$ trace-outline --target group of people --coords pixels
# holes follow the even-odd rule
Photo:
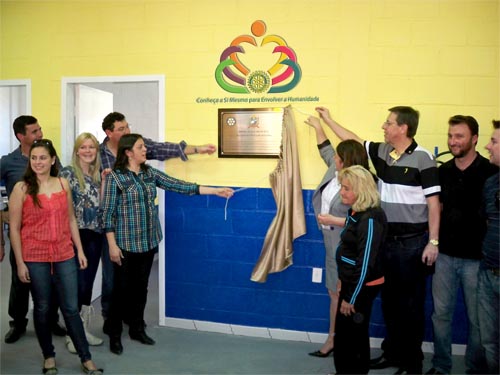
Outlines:
[[[313,205],[324,240],[326,252],[326,284],[330,298],[330,327],[326,343],[312,356],[327,357],[333,352],[336,372],[360,374],[392,366],[400,368],[396,373],[422,374],[425,288],[427,275],[432,274],[434,346],[433,366],[427,374],[449,373],[451,369],[451,323],[459,286],[463,288],[469,324],[466,367],[470,373],[498,373],[499,208],[500,122],[494,120],[494,131],[486,148],[490,154],[489,162],[476,151],[479,127],[474,117],[457,115],[449,119],[448,146],[453,158],[439,167],[432,154],[415,142],[420,113],[409,106],[392,107],[383,126],[384,142],[365,141],[333,120],[328,109],[317,107],[318,117],[310,116],[305,122],[315,130],[319,152],[328,169],[313,196]],[[100,345],[104,341],[88,331],[92,291],[99,263],[103,265],[102,306],[105,333],[109,335],[110,350],[119,356],[123,351],[121,336],[124,321],[128,326],[130,338],[147,345],[155,345],[154,340],[146,334],[144,316],[150,271],[162,235],[154,202],[157,187],[187,195],[210,194],[228,198],[233,195],[233,189],[203,186],[176,179],[146,164],[147,159],[165,160],[176,157],[187,160],[187,155],[215,152],[214,145],[189,146],[185,143],[156,142],[132,133],[124,115],[115,111],[104,118],[102,126],[107,138],[100,144],[92,134],[82,133],[75,141],[71,165],[62,168],[52,142],[44,137],[37,118],[22,115],[14,121],[13,130],[20,143],[19,148],[1,159],[1,179],[5,182],[9,199],[12,281],[9,303],[10,329],[5,338],[6,343],[16,342],[26,331],[29,290],[34,299],[34,326],[44,359],[42,373],[57,374],[52,334],[65,335],[68,350],[78,353],[84,373],[96,375],[103,373],[92,360],[88,345]],[[373,302],[380,290],[386,330],[382,357],[370,360],[369,321]],[[335,149],[322,128],[321,120],[342,140]],[[64,318],[67,331],[57,322],[59,307]],[[4,238],[1,234],[0,261],[4,258]],[[369,172],[369,160],[376,172]]]
[[[103,329],[110,337],[110,350],[117,355],[123,352],[121,340],[122,322],[129,324],[129,337],[147,345],[154,345],[154,340],[146,334],[144,316],[150,271],[162,234],[155,204],[156,187],[188,195],[215,195],[227,198],[232,196],[233,190],[229,188],[202,186],[176,179],[146,164],[147,159],[165,160],[177,156],[187,161],[187,155],[198,153],[212,154],[216,147],[212,145],[190,146],[185,143],[158,143],[131,132],[123,114],[114,111],[104,118],[102,126],[107,136],[101,145],[91,133],[84,133],[78,136],[74,145],[71,165],[62,169],[55,148],[50,140],[44,139],[41,127],[33,116],[20,116],[14,121],[13,130],[20,143],[19,149],[1,158],[1,178],[6,184],[9,198],[8,217],[10,231],[12,278],[9,302],[10,328],[4,339],[6,343],[16,342],[26,332],[29,291],[34,301],[34,327],[44,357],[42,373],[52,375],[57,374],[52,334],[67,335],[66,344],[69,351],[78,354],[84,374],[96,375],[104,373],[91,359],[89,345],[101,345],[104,341],[88,332],[88,325],[93,285],[101,257],[103,266],[103,314],[105,321]],[[57,312],[60,307],[67,330],[59,325]],[[5,243],[2,230],[0,260],[3,259]]]
[[[426,277],[432,273],[434,347],[433,366],[425,374],[449,374],[451,369],[452,320],[460,285],[463,291],[468,321],[468,341],[465,359],[467,373],[499,373],[499,284],[500,236],[499,211],[500,121],[493,121],[494,131],[486,148],[491,156],[489,161],[476,151],[479,125],[472,116],[457,115],[450,118],[448,124],[448,148],[454,158],[438,167],[432,154],[417,144],[415,139],[420,113],[411,107],[400,106],[389,109],[389,114],[383,125],[384,143],[365,141],[333,120],[328,109],[321,107],[316,108],[320,118],[341,139],[336,152],[321,126],[319,117],[311,116],[305,122],[315,129],[319,152],[329,169],[313,195],[313,207],[324,238],[326,254],[326,285],[331,299],[329,335],[322,347],[309,355],[327,358],[333,351],[336,374],[364,374],[371,369],[398,368],[395,374],[422,374]],[[386,336],[382,344],[383,355],[370,360],[369,323],[372,301],[381,289],[382,310],[386,327]],[[370,158],[377,176],[370,174],[368,164],[364,158]]]

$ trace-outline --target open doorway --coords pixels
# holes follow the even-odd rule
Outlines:
[[[12,124],[14,120],[21,115],[31,115],[31,80],[0,80],[0,126],[2,137],[0,137],[0,156],[5,155],[9,153],[20,145],[12,131]]]
[[[77,135],[83,132],[89,132],[95,135],[101,143],[105,136],[101,126],[103,118],[111,111],[123,112],[132,128],[132,132],[141,134],[148,138],[160,141],[165,140],[165,78],[162,74],[157,76],[63,77],[61,81],[61,136],[62,142],[61,159],[64,165],[70,162],[74,141]],[[159,316],[165,311],[164,304],[164,240],[159,244],[159,267],[163,269],[158,272],[159,280],[151,280],[158,282],[159,294]],[[165,233],[164,212],[164,190],[158,190],[158,208],[162,231]],[[94,283],[93,300],[100,296],[102,277],[101,270],[99,269]],[[148,161],[148,163],[162,170],[164,169],[163,162],[157,161]]]
[[[31,115],[31,80],[0,80],[0,128],[1,132],[0,143],[0,156],[7,155],[19,146],[19,142],[12,131],[12,125],[14,120],[21,115]],[[0,186],[0,209],[3,209],[7,204],[8,199],[5,186]],[[0,228],[1,231],[5,228]]]

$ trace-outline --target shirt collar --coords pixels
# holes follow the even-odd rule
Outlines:
[[[404,153],[407,154],[412,154],[418,146],[418,145],[414,139],[413,139],[411,144],[405,149]],[[393,148],[390,152],[389,154],[395,161],[399,159],[403,154],[399,154],[397,153],[395,148]]]

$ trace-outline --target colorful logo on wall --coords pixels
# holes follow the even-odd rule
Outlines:
[[[220,62],[215,71],[215,77],[217,82],[221,88],[228,92],[237,94],[258,93],[281,93],[289,91],[295,87],[299,83],[301,76],[301,70],[297,62],[297,58],[295,52],[288,46],[283,38],[277,35],[271,35],[263,36],[266,32],[266,25],[263,21],[259,20],[252,23],[251,30],[253,36],[249,35],[243,35],[239,36],[233,40],[230,46],[223,51],[220,57]],[[273,64],[266,70],[257,69],[253,70],[246,66],[241,60],[244,60],[246,52],[242,45],[243,43],[247,43],[254,47],[262,49],[271,43],[275,43],[276,47],[269,53],[274,54],[279,54]],[[262,42],[258,45],[256,38],[263,37]]]

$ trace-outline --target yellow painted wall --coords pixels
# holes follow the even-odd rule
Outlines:
[[[293,103],[293,107],[312,113],[316,104],[328,106],[336,119],[366,139],[382,140],[380,126],[385,119],[389,106],[410,105],[421,111],[421,121],[416,140],[431,151],[438,145],[441,152],[446,149],[447,119],[454,114],[470,114],[477,118],[481,126],[479,146],[482,150],[491,131],[491,119],[500,117],[499,1],[409,0],[266,0],[243,1],[231,0],[41,1],[0,0],[0,79],[32,79],[32,112],[43,124],[46,136],[60,143],[61,111],[61,77],[139,75],[162,74],[166,75],[166,132],[168,140],[177,141],[184,139],[193,144],[208,142],[217,143],[217,105],[195,103],[196,97],[219,97],[234,96],[221,89],[214,80],[214,73],[221,53],[237,35],[250,34],[251,23],[259,19],[265,20],[268,34],[281,35],[297,54],[303,75],[300,84],[285,96],[319,96],[320,102]],[[196,163],[185,163],[175,160],[168,163],[168,172],[176,176],[197,182],[238,186],[268,186],[265,177],[275,166],[276,160],[236,159],[196,156]],[[296,112],[302,175],[304,188],[315,188],[325,169],[317,154],[314,133],[303,122],[305,115]]]

